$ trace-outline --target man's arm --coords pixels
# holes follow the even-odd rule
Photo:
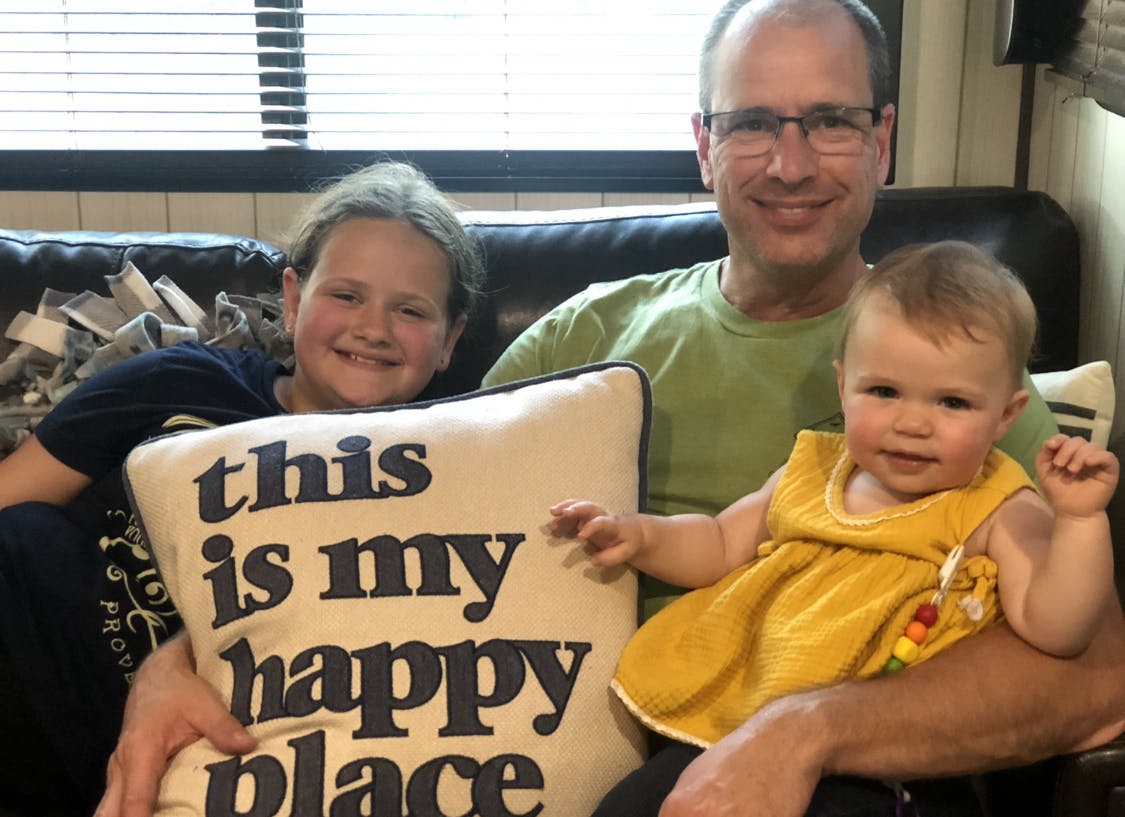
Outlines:
[[[597,341],[605,332],[596,310],[589,307],[590,289],[572,296],[537,319],[510,343],[482,379],[482,387],[486,388],[557,372],[567,368],[595,361],[610,359],[596,352]]]
[[[196,674],[191,641],[184,630],[157,648],[141,665],[126,702],[121,736],[108,764],[106,789],[94,817],[151,817],[155,808],[161,779],[171,756],[202,737],[207,737],[221,752],[240,754],[253,750],[257,741],[230,713],[215,690]]]
[[[1034,649],[1003,624],[964,641],[907,672],[848,685],[824,696],[821,714],[832,727],[865,713],[870,722],[858,729],[839,729],[825,754],[825,771],[902,779],[969,773],[1034,762],[1049,756],[1102,744],[1125,730],[1125,622],[1119,605],[1110,605],[1090,648],[1072,659],[1058,659]]]
[[[1125,622],[1119,605],[1111,605],[1089,649],[1072,659],[1059,659],[1037,651],[1002,624],[962,641],[929,660],[898,673],[800,693],[771,703],[721,742],[705,752],[683,772],[660,817],[728,817],[752,815],[799,817],[803,812],[820,776],[838,774],[902,780],[971,773],[1030,763],[1053,755],[1096,746],[1125,731]]]

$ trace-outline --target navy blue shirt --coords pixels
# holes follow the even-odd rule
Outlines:
[[[213,347],[190,341],[134,356],[93,375],[53,408],[35,429],[36,436],[47,451],[64,464],[90,477],[94,483],[67,508],[68,515],[88,530],[120,535],[121,523],[129,518],[129,507],[120,473],[127,454],[139,443],[165,433],[210,425],[225,425],[286,412],[274,395],[274,380],[286,372],[283,366],[263,353]]]

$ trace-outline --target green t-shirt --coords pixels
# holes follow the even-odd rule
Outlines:
[[[648,511],[663,515],[690,512],[714,514],[758,487],[786,460],[800,429],[842,430],[843,421],[832,363],[842,309],[804,320],[773,322],[750,319],[727,301],[719,290],[719,261],[591,286],[545,315],[512,343],[482,381],[488,387],[594,362],[625,359],[643,366],[651,379],[654,403],[648,462]],[[1048,408],[1025,376],[1032,400],[999,447],[1019,461],[1034,479],[1034,458],[1043,441],[1058,430]]]

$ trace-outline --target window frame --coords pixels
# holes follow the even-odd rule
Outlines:
[[[704,193],[695,151],[314,151],[294,148],[256,151],[230,151],[14,150],[0,151],[0,189],[38,191],[209,192],[306,192],[322,179],[339,176],[378,160],[392,159],[414,163],[443,189],[452,192],[641,192]],[[685,132],[690,127],[685,113]]]

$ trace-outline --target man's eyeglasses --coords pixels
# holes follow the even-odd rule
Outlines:
[[[797,123],[811,147],[819,153],[833,155],[857,153],[862,147],[869,130],[881,121],[880,108],[838,107],[818,110],[799,117],[780,116],[766,109],[750,109],[716,113],[703,113],[702,123],[717,141],[728,141],[746,154],[753,156],[767,153],[773,146],[783,125],[788,122]]]

